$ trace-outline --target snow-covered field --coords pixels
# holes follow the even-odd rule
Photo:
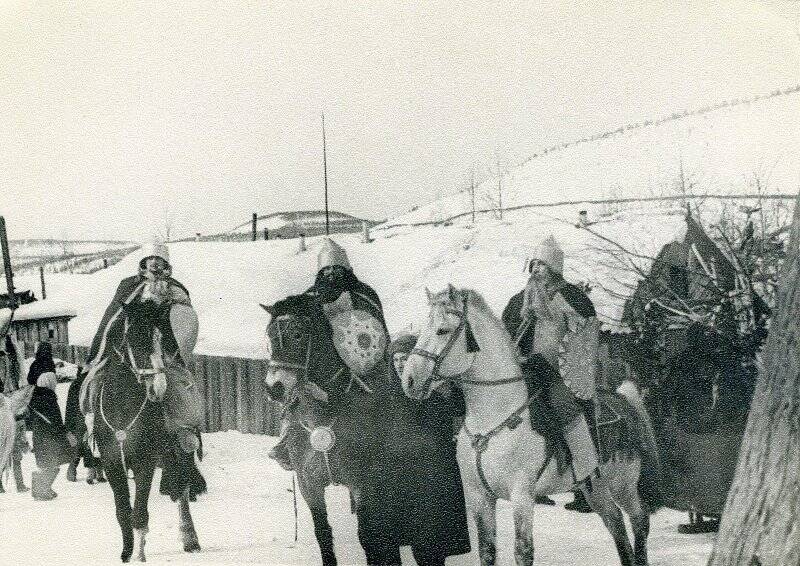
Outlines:
[[[239,564],[300,565],[320,563],[310,515],[302,499],[298,499],[298,539],[295,543],[291,473],[285,472],[266,457],[276,438],[226,432],[208,434],[203,438],[207,454],[201,466],[209,485],[209,492],[192,505],[193,516],[203,552],[190,555],[182,552],[178,527],[177,506],[157,493],[157,475],[150,501],[150,532],[146,549],[149,564]],[[107,484],[86,485],[84,468],[78,468],[78,483],[67,483],[62,470],[53,487],[59,496],[51,502],[34,502],[29,494],[6,493],[0,495],[0,556],[3,564],[28,565],[96,565],[117,563],[121,545],[111,491]],[[561,506],[571,497],[557,495],[558,507],[536,507],[536,564],[602,566],[618,564],[614,547],[598,516],[570,513]],[[649,547],[652,566],[703,566],[713,546],[713,535],[680,535],[675,527],[686,520],[685,514],[663,509],[653,516]],[[349,501],[345,487],[329,488],[327,496],[340,564],[365,564],[364,555],[357,541],[355,517],[349,514]],[[498,518],[500,533],[500,564],[512,565],[511,543],[513,534],[510,510],[502,505]],[[448,559],[447,565],[471,565],[479,563],[475,551],[470,554]],[[28,484],[34,459],[29,454],[23,461]],[[409,548],[402,549],[403,564],[415,564]],[[470,525],[473,542],[475,538],[474,526]]]
[[[681,241],[687,232],[684,211],[675,208],[627,210],[605,217],[590,208],[591,230],[622,245],[634,254],[620,260],[617,248],[588,231],[574,227],[579,206],[564,206],[555,208],[519,210],[508,214],[503,221],[485,219],[472,226],[464,222],[445,227],[403,227],[377,232],[372,243],[362,243],[358,234],[336,235],[334,239],[345,247],[357,276],[374,288],[381,297],[390,331],[394,332],[419,323],[427,313],[425,286],[438,291],[448,284],[475,289],[483,294],[498,316],[510,297],[524,286],[528,274],[523,272],[526,257],[540,240],[553,233],[566,252],[565,275],[569,281],[592,284],[591,297],[604,323],[615,327],[621,317],[625,298],[635,288],[640,267],[646,273],[650,262],[669,241]],[[277,240],[250,242],[182,242],[169,245],[174,276],[188,287],[200,321],[200,332],[195,354],[253,358],[266,358],[264,333],[269,318],[258,303],[270,303],[311,286],[323,237],[308,238],[308,250],[300,253],[297,240]],[[37,308],[72,309],[78,314],[69,324],[71,344],[88,345],[120,280],[136,273],[139,256],[133,253],[114,266],[91,275],[56,274],[48,279],[48,299],[37,304]],[[17,288],[36,288],[36,277],[18,277]]]

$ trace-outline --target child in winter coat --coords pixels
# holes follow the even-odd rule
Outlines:
[[[35,458],[39,470],[32,473],[32,495],[35,500],[45,501],[55,498],[57,494],[51,488],[62,464],[68,463],[72,460],[74,446],[68,441],[66,431],[58,404],[55,390],[57,380],[54,372],[44,372],[39,377],[29,406]]]

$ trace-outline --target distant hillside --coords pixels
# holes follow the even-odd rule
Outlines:
[[[507,168],[500,177],[496,173],[476,183],[474,195],[467,189],[418,206],[388,221],[385,226],[443,222],[456,215],[472,213],[473,208],[499,218],[500,210],[529,205],[605,198],[618,199],[700,194],[738,195],[760,193],[797,194],[800,170],[800,89],[794,86],[752,98],[731,100],[689,111],[679,111],[661,118],[623,125],[618,128],[542,150],[517,166]]]
[[[296,238],[303,234],[309,237],[325,234],[325,210],[304,210],[302,211],[280,212],[258,216],[257,222],[258,239],[264,239],[264,230],[267,229],[269,238],[274,239]],[[344,213],[329,210],[329,225],[331,233],[352,233],[361,231],[364,221],[370,227],[379,224],[380,222],[363,219]],[[224,233],[207,235],[201,234],[198,240],[205,241],[248,241],[252,239],[252,226],[251,221],[247,221]],[[186,238],[182,242],[193,239]]]
[[[73,273],[90,273],[119,262],[124,256],[138,248],[138,244],[129,241],[101,240],[82,241],[49,239],[28,239],[26,240],[10,240],[9,244],[11,260],[15,275],[38,271],[39,267],[44,267],[45,272],[52,273],[68,272]]]

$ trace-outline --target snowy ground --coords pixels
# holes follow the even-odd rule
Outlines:
[[[151,564],[238,564],[300,565],[320,563],[309,512],[300,499],[298,539],[295,543],[291,476],[266,457],[276,438],[230,432],[205,435],[206,457],[201,465],[209,485],[209,492],[191,506],[203,552],[189,556],[181,551],[176,506],[153,490],[150,507],[150,532],[146,549]],[[13,556],[14,565],[109,564],[117,562],[121,546],[109,484],[89,486],[83,480],[86,471],[79,467],[77,484],[65,481],[63,470],[53,486],[60,496],[52,502],[34,502],[29,494],[6,493],[0,496],[0,557]],[[611,540],[597,516],[566,512],[561,506],[570,496],[557,496],[559,507],[537,507],[536,552],[538,565],[567,565],[600,566],[618,564]],[[713,544],[713,535],[679,535],[675,528],[687,515],[664,509],[653,516],[650,544],[651,565],[704,566]],[[328,501],[340,564],[364,564],[364,556],[357,542],[354,516],[350,515],[345,488],[329,488]],[[511,564],[511,519],[509,509],[500,507],[500,564]],[[478,564],[475,552],[448,560],[449,565]],[[29,483],[33,458],[27,455],[24,461],[26,479]],[[414,564],[409,549],[403,549],[403,563]]]

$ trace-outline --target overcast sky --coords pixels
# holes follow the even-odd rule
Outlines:
[[[321,112],[325,112],[328,137],[328,176],[332,209],[376,219],[385,218],[464,186],[471,166],[486,167],[496,153],[513,162],[553,143],[567,141],[626,123],[739,96],[763,93],[800,82],[799,6],[797,2],[731,3],[585,2],[421,2],[262,2],[82,2],[0,2],[0,213],[6,216],[11,238],[44,237],[147,239],[170,215],[178,236],[224,231],[247,220],[250,214],[323,207]]]

